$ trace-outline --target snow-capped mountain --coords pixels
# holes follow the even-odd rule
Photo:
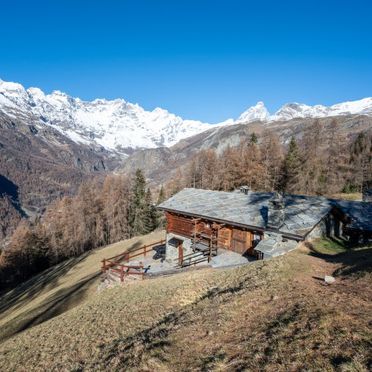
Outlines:
[[[211,128],[210,124],[192,120],[185,120],[161,108],[157,108],[152,111],[147,111],[137,104],[133,104],[121,99],[110,100],[98,99],[91,102],[71,97],[59,91],[55,91],[50,94],[46,94],[38,88],[32,88],[26,89],[18,83],[5,82],[0,79],[0,111],[10,116],[17,117],[32,117],[34,121],[39,121],[38,126],[49,126],[53,127],[77,143],[90,144],[97,144],[109,150],[121,151],[130,148],[152,148],[164,146],[170,146],[185,138]]]
[[[329,107],[321,105],[310,106],[305,104],[295,103],[288,103],[281,107],[278,111],[271,115],[262,102],[259,102],[241,114],[236,122],[243,123],[247,123],[255,121],[269,122],[278,121],[287,121],[296,118],[316,118],[356,114],[365,115],[372,115],[372,97],[359,100],[341,103],[330,106]]]
[[[269,120],[270,116],[269,112],[262,101],[261,101],[256,104],[256,105],[251,107],[247,110],[242,113],[237,120],[237,122],[245,122],[262,121],[264,122]]]
[[[194,120],[185,120],[161,108],[157,108],[152,111],[147,111],[137,104],[133,104],[122,99],[109,100],[101,99],[86,101],[71,97],[59,91],[54,91],[49,95],[37,88],[26,89],[20,84],[0,80],[0,112],[11,118],[15,118],[27,123],[32,123],[37,128],[44,128],[51,127],[78,144],[93,146],[101,146],[106,150],[121,153],[127,153],[134,149],[145,148],[169,147],[183,139],[213,128],[240,123],[250,123],[256,121],[267,123],[275,121],[286,121],[296,118],[313,118],[353,114],[359,114],[372,115],[372,98],[367,98],[356,101],[341,103],[329,107],[320,105],[312,106],[296,103],[290,103],[285,105],[272,115],[268,111],[263,102],[259,102],[242,113],[237,120],[230,119],[218,124],[209,124]]]

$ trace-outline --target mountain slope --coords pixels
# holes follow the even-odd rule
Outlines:
[[[216,124],[209,124],[194,120],[185,120],[161,108],[157,108],[152,111],[147,111],[137,104],[133,104],[122,99],[109,100],[103,99],[98,99],[91,101],[84,101],[78,98],[71,97],[59,91],[55,91],[50,94],[46,94],[37,88],[26,89],[20,84],[0,80],[0,113],[10,118],[29,122],[33,121],[36,129],[47,128],[53,128],[76,143],[104,149],[115,153],[126,154],[132,153],[136,149],[164,147],[169,147],[186,138],[217,127]],[[359,114],[360,115],[372,115],[372,98],[365,98],[358,101],[340,103],[329,107],[320,105],[310,106],[304,104],[290,103],[285,105],[272,115],[268,111],[263,102],[259,102],[242,113],[237,120],[230,119],[218,124],[218,127],[241,123],[250,123],[258,121],[265,123],[280,121],[286,121],[296,118],[309,118],[338,116]]]
[[[156,184],[165,183],[174,177],[176,168],[186,165],[191,160],[193,155],[201,150],[210,149],[215,149],[219,155],[228,146],[236,146],[242,141],[249,141],[250,134],[255,133],[259,136],[266,130],[274,131],[278,135],[281,142],[287,144],[292,136],[300,140],[307,127],[313,124],[314,119],[310,118],[297,118],[292,120],[282,121],[274,121],[263,124],[259,121],[217,127],[180,141],[175,145],[169,148],[147,149],[137,151],[124,160],[121,169],[124,172],[128,172],[132,169],[137,168],[142,168],[145,172],[148,178]],[[364,115],[347,115],[343,116],[322,118],[319,119],[325,134],[329,129],[333,119],[337,119],[339,134],[351,139],[357,136],[359,132],[372,130],[372,117]]]
[[[121,99],[111,100],[99,99],[89,102],[71,97],[59,91],[55,91],[50,94],[45,94],[38,88],[25,89],[21,84],[5,82],[0,80],[0,111],[13,118],[28,120],[33,119],[37,128],[46,127],[54,128],[75,142],[81,144],[101,146],[107,150],[120,152],[125,154],[136,148],[150,148],[173,145],[181,139],[209,129],[210,125],[196,121],[183,119],[161,108],[157,108],[152,111],[146,111],[137,104],[133,104]]]
[[[73,193],[83,180],[91,175],[115,169],[117,162],[105,149],[98,150],[85,145],[78,145],[52,127],[38,127],[34,121],[25,121],[18,118],[11,118],[0,115],[0,175],[12,183],[17,190],[17,202],[22,210],[30,215],[39,212],[52,201],[60,196]],[[5,196],[0,194],[0,198]]]
[[[52,319],[16,335],[0,344],[0,363],[4,371],[24,370],[25,364],[29,370],[78,370],[83,371],[124,370],[149,370],[172,371],[196,370],[275,370],[279,371],[298,370],[368,370],[371,365],[370,323],[371,319],[371,248],[332,255],[321,255],[310,246],[310,251],[306,248],[268,261],[259,261],[242,267],[219,270],[208,269],[178,274],[172,277],[163,277],[90,294],[82,304]],[[54,300],[66,302],[78,292],[79,281],[71,284],[71,288],[78,288],[66,297],[56,291]],[[334,275],[337,281],[331,286],[324,285],[324,275]]]

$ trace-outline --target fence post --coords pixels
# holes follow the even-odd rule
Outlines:
[[[102,261],[102,268],[101,269],[104,274],[106,273],[106,261],[104,258]]]
[[[120,268],[121,266],[120,277],[120,281],[123,282],[124,280],[124,274],[123,267],[121,264]]]

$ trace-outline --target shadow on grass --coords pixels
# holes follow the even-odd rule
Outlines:
[[[72,286],[60,290],[55,293],[37,307],[28,312],[22,313],[18,316],[2,326],[2,330],[0,333],[0,340],[2,341],[16,334],[59,315],[72,308],[82,302],[86,291],[90,288],[90,284],[97,278],[100,276],[100,272],[98,272],[88,276]]]
[[[26,329],[50,319],[68,310],[82,302],[85,293],[89,288],[92,282],[101,275],[100,266],[100,262],[97,260],[97,271],[66,288],[61,289],[47,298],[37,306],[23,312],[3,325],[0,330],[0,341],[10,337]],[[2,314],[8,310],[14,310],[22,308],[35,299],[45,290],[49,290],[58,286],[61,278],[66,276],[69,271],[73,268],[77,268],[87,256],[104,247],[101,247],[96,250],[88,251],[77,257],[68,259],[59,264],[45,270],[13,289],[3,293],[0,298],[0,319]],[[127,249],[131,251],[144,245],[138,240]]]
[[[67,272],[86,258],[89,253],[88,251],[80,256],[72,258],[45,270],[23,283],[22,283],[15,288],[3,294],[0,298],[0,314],[11,308],[17,309],[40,294],[44,289],[48,287],[52,288],[56,286],[60,277],[64,276]]]
[[[310,255],[315,257],[320,258],[328,262],[335,264],[340,264],[341,266],[333,272],[333,276],[350,276],[348,275],[362,276],[368,273],[372,273],[372,246],[364,246],[366,247],[347,245],[347,251],[335,254],[331,254],[321,253],[317,250],[311,242],[306,242],[305,245],[310,251]]]

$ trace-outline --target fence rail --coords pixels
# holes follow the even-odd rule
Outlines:
[[[120,281],[123,282],[125,277],[129,275],[141,275],[143,280],[145,272],[143,264],[137,265],[131,265],[127,263],[134,258],[140,256],[146,257],[147,253],[153,250],[154,246],[162,245],[165,243],[165,239],[151,244],[145,245],[140,247],[102,260],[101,270],[104,275],[108,270],[110,270],[120,275]]]

